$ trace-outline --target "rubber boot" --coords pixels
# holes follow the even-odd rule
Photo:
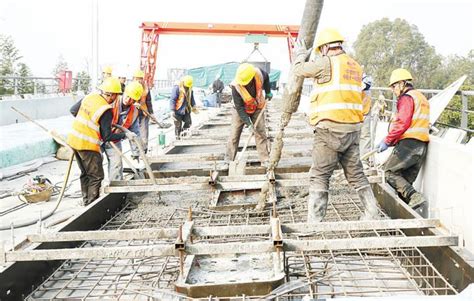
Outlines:
[[[408,205],[412,208],[414,209],[418,207],[426,201],[424,197],[421,193],[417,192],[416,192],[411,195]]]
[[[316,223],[321,222],[324,217],[325,216],[328,202],[328,191],[315,190],[310,188],[308,203],[308,212],[307,223]]]
[[[378,219],[380,218],[378,214],[378,205],[370,185],[369,185],[362,187],[357,190],[358,195],[365,209],[363,214],[360,219],[361,220],[371,220]]]

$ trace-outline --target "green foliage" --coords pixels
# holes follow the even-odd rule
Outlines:
[[[30,68],[25,64],[23,63],[19,63],[18,66],[18,70],[16,75],[23,78],[18,80],[18,93],[21,94],[30,94],[34,92],[34,82],[31,80],[26,79],[26,77],[30,77],[32,76]]]
[[[387,86],[391,72],[397,68],[405,68],[410,70],[415,78],[417,86],[426,87],[433,87],[433,79],[432,74],[436,73],[441,66],[442,58],[436,54],[435,49],[427,43],[417,27],[402,19],[395,19],[393,22],[386,18],[372,22],[364,26],[358,36],[354,44],[355,56],[359,63],[363,65],[367,73],[373,75],[376,86]]]
[[[16,67],[16,63],[22,58],[20,55],[19,50],[15,47],[13,39],[11,36],[0,35],[0,76],[13,76],[15,72]],[[13,84],[13,80],[0,80],[0,95],[10,94],[14,94]]]
[[[82,71],[80,72],[79,72],[74,80],[73,85],[73,91],[76,91],[80,90],[81,91],[88,92],[90,87],[91,79],[89,75],[86,71]]]

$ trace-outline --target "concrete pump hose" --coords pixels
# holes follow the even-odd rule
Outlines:
[[[54,213],[58,208],[62,200],[67,186],[70,173],[74,156],[73,152],[70,157],[68,163],[67,171],[64,178],[64,183],[63,187],[62,187],[55,207],[49,212],[45,215],[41,217],[41,220],[44,220],[52,216]],[[19,228],[28,226],[36,224],[40,219],[39,218],[35,218],[33,219],[25,220],[15,224],[14,222],[13,227],[14,228]],[[5,225],[0,225],[0,231],[7,230],[11,229],[12,225],[10,224],[7,225],[3,224]]]

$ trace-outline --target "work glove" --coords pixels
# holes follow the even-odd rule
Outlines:
[[[133,105],[136,109],[141,109],[141,104],[138,102],[134,102]]]
[[[378,145],[377,148],[377,152],[380,153],[388,149],[389,145],[384,142],[386,141],[382,140]]]
[[[124,133],[126,134],[124,135],[128,138],[126,139],[133,140],[138,136],[134,133],[129,131],[128,131]]]
[[[192,107],[192,112],[196,114],[200,113],[199,112],[199,111],[196,107]]]
[[[305,43],[304,40],[299,40],[299,38],[296,42],[294,53],[294,58],[295,63],[300,63],[304,62],[308,59],[311,54],[312,48],[308,49],[307,48]]]
[[[268,101],[272,101],[270,100],[274,97],[273,96],[272,92],[270,92],[265,95],[267,96],[265,96]]]

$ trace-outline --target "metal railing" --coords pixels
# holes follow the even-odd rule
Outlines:
[[[445,110],[456,112],[460,113],[460,123],[458,126],[437,122],[437,124],[447,127],[455,128],[463,130],[470,134],[474,133],[474,128],[469,128],[469,118],[470,114],[474,114],[474,111],[469,109],[469,97],[474,97],[474,91],[457,91],[456,94],[461,97],[461,109],[450,107],[446,107]],[[377,97],[381,94],[384,94],[385,101],[389,103],[388,109],[391,113],[396,112],[396,108],[397,98],[393,93],[390,88],[380,87],[371,87],[372,98]],[[435,89],[416,89],[425,94],[428,99],[432,97],[443,90]],[[306,82],[303,87],[302,94],[308,96],[312,89],[312,85]],[[385,95],[391,95],[391,98],[385,98]],[[378,92],[379,95],[374,95]]]
[[[0,76],[0,99],[19,98],[29,98],[28,95],[51,94],[60,93],[60,79],[56,77],[31,77],[9,76]],[[87,79],[79,78],[73,78],[73,86],[71,91],[77,92],[81,91],[81,85],[82,81]],[[82,92],[88,92],[87,90]]]

